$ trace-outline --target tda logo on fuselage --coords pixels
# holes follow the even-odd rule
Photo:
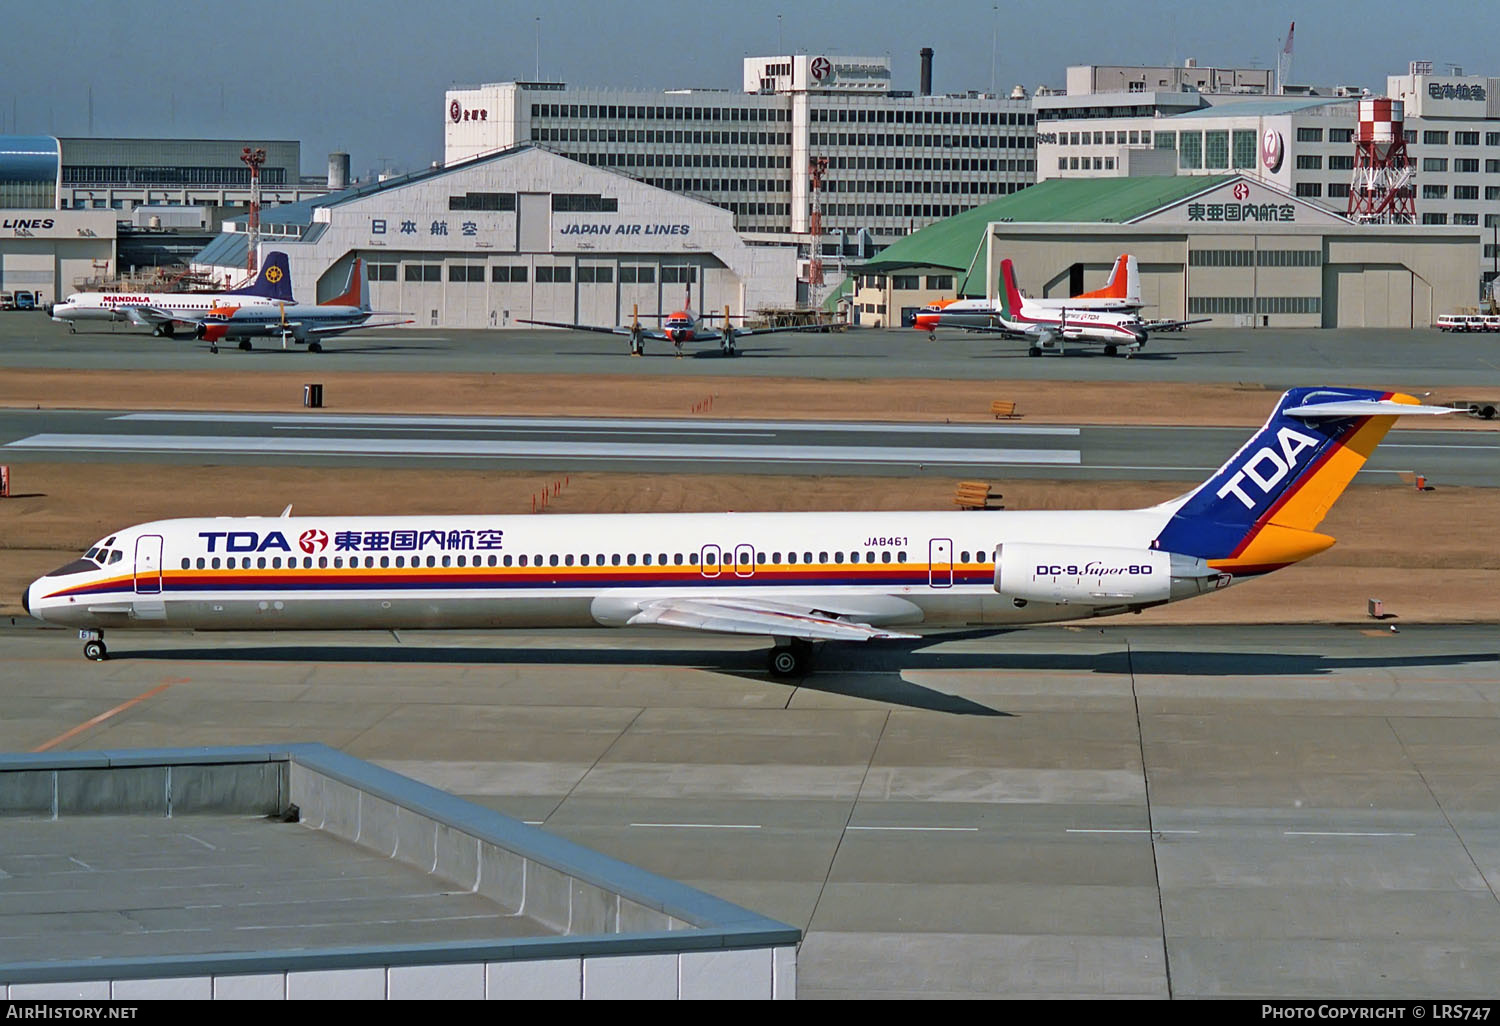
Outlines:
[[[1269,444],[1255,451],[1244,465],[1216,493],[1220,499],[1232,493],[1247,509],[1255,509],[1255,500],[1241,487],[1247,481],[1265,497],[1297,466],[1300,454],[1319,445],[1321,440],[1287,427],[1277,429],[1276,440],[1280,447],[1279,452]]]
[[[199,537],[207,540],[207,551],[211,553],[218,551],[231,552],[262,552],[270,550],[289,552],[292,550],[281,531],[271,531],[264,534],[252,531],[233,531],[217,532],[199,532]],[[216,547],[220,539],[224,539],[222,549]]]

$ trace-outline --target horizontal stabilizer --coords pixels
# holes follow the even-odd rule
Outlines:
[[[1366,399],[1307,404],[1284,410],[1284,414],[1304,418],[1344,417],[1422,415],[1440,415],[1456,412],[1451,408],[1407,404],[1391,400]]]

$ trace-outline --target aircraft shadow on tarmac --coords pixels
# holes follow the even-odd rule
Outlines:
[[[187,660],[286,663],[380,663],[410,665],[433,664],[663,666],[706,669],[761,683],[790,683],[807,690],[955,715],[1006,716],[1015,715],[909,681],[901,675],[906,671],[1022,671],[1191,677],[1329,676],[1343,670],[1417,668],[1497,661],[1493,651],[1394,656],[1329,656],[1313,653],[1128,649],[1122,638],[1119,649],[1079,651],[977,652],[923,651],[934,645],[969,638],[993,637],[1010,631],[981,630],[869,645],[825,643],[814,657],[814,673],[791,682],[775,681],[764,669],[765,650],[731,651],[571,648],[478,648],[418,645],[262,645],[243,647],[192,646],[112,652],[111,660]]]
[[[322,353],[312,354],[307,352],[305,346],[289,347],[284,350],[278,345],[268,343],[254,347],[247,355],[268,357],[294,353],[305,356],[315,356],[326,358],[342,354],[376,354],[433,351],[443,351],[445,347],[433,345],[396,344],[351,346],[332,343]],[[220,353],[242,353],[234,344],[220,345]],[[201,345],[195,347],[202,351],[207,351],[207,346]]]

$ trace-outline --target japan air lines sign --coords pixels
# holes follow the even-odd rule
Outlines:
[[[1267,129],[1261,134],[1260,155],[1262,164],[1266,170],[1274,174],[1280,170],[1285,157],[1285,146],[1282,134],[1272,129]]]

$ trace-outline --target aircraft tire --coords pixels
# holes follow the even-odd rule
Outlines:
[[[1039,357],[1042,352],[1041,348],[1038,346],[1031,346],[1028,351],[1028,356],[1033,357]]]
[[[250,340],[246,339],[242,339],[238,344],[239,348],[244,351],[251,351],[252,347]]]
[[[102,640],[90,640],[84,644],[84,656],[91,661],[105,661],[108,657],[107,649]]]
[[[1118,347],[1114,344],[1106,344],[1104,351],[1106,356],[1115,356],[1118,352]]]
[[[321,344],[316,341],[308,342],[308,352],[319,353],[323,351]]]
[[[768,659],[768,669],[772,677],[780,679],[787,679],[806,675],[810,667],[813,650],[811,644],[800,639],[794,639],[788,644],[777,645],[770,651]]]

